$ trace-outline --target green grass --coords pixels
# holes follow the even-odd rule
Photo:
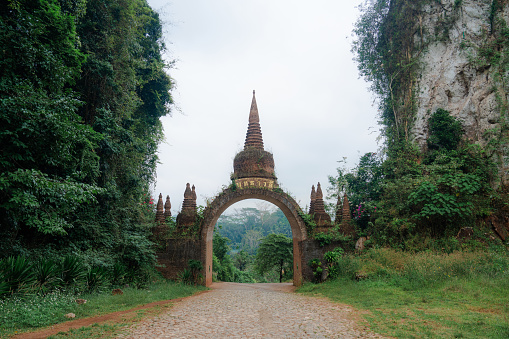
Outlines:
[[[305,284],[298,292],[310,295],[324,296],[334,301],[351,305],[360,310],[371,329],[378,333],[399,338],[509,338],[509,255],[505,253],[484,253],[457,252],[450,255],[425,253],[415,255],[389,250],[373,250],[364,255],[348,259],[349,270],[354,260],[356,270],[369,278],[358,281],[342,278],[320,284]]]
[[[62,332],[55,335],[49,336],[48,339],[69,338],[77,339],[108,338],[114,338],[124,327],[128,325],[123,323],[119,323],[115,324],[95,324],[77,329],[72,329],[66,332]]]
[[[111,292],[98,294],[84,294],[77,296],[60,292],[51,293],[45,296],[38,295],[16,296],[5,299],[0,299],[0,337],[8,336],[18,333],[30,331],[69,320],[63,316],[68,313],[75,313],[77,319],[130,309],[142,305],[157,301],[173,299],[188,296],[206,288],[199,286],[192,286],[166,281],[160,281],[152,284],[147,289],[125,288],[122,295],[111,295]],[[85,304],[79,305],[75,302],[76,298],[80,298],[88,300]]]

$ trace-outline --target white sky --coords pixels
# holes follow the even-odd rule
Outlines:
[[[169,71],[176,84],[173,95],[178,110],[173,109],[173,116],[163,118],[166,141],[160,146],[159,161],[154,197],[170,195],[174,216],[181,209],[186,182],[196,185],[199,206],[218,193],[223,185],[229,185],[234,155],[243,148],[253,89],[255,89],[265,149],[273,153],[279,182],[284,190],[291,193],[303,208],[308,204],[312,185],[321,182],[324,191],[328,185],[327,175],[335,175],[339,160],[346,156],[352,168],[363,153],[376,151],[378,132],[376,107],[372,105],[374,97],[367,90],[368,85],[359,78],[351,49],[353,24],[359,16],[357,8],[361,0],[344,1],[328,0],[305,1],[301,0],[148,0],[151,7],[160,13],[163,21],[168,53],[167,60],[176,59],[176,68]]]

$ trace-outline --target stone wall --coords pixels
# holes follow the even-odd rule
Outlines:
[[[188,261],[192,259],[201,261],[201,245],[199,239],[168,239],[165,251],[156,253],[158,264],[163,267],[157,267],[157,269],[166,279],[176,280],[180,272],[189,267],[188,266]]]
[[[309,265],[309,262],[314,259],[321,259],[323,268],[325,266],[325,262],[323,261],[323,257],[325,253],[333,250],[338,247],[341,247],[341,243],[337,241],[334,241],[329,244],[322,247],[319,246],[318,242],[313,239],[308,239],[301,242],[302,264],[302,274],[304,281],[313,281],[314,278],[312,269]]]

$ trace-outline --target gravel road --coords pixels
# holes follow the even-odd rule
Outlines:
[[[257,284],[213,283],[211,291],[185,299],[174,306],[166,313],[142,321],[131,327],[120,338],[382,338],[359,325],[360,319],[350,306],[333,303],[324,299],[309,297],[293,293],[293,286],[289,284]]]

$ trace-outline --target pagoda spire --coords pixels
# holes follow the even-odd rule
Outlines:
[[[253,148],[259,149],[263,150],[264,148],[262,136],[261,129],[259,121],[259,117],[255,95],[255,91],[253,89],[253,96],[250,111],[248,129],[246,135],[246,137],[244,149]]]
[[[324,201],[323,200],[323,195],[320,183],[318,182],[316,191],[314,208],[314,212],[317,213],[321,214],[325,213]]]
[[[340,228],[342,233],[346,235],[350,235],[355,236],[356,231],[352,222],[352,217],[350,211],[349,202],[347,194],[345,193],[343,198],[342,217],[341,224]]]
[[[166,220],[169,217],[171,217],[171,204],[169,195],[167,195],[165,204],[164,205],[164,216]]]
[[[323,198],[323,193],[319,182],[316,189],[314,205],[314,218],[317,228],[315,231],[327,232],[331,225],[331,219],[327,212],[326,214]]]
[[[184,200],[182,206],[182,211],[187,210],[192,210],[194,209],[193,198],[193,194],[189,182],[188,184],[187,182],[186,187],[184,194]]]
[[[156,222],[160,223],[164,223],[165,219],[164,215],[164,211],[163,202],[162,193],[160,193],[156,209]]]
[[[312,185],[312,189],[310,198],[311,200],[310,204],[309,213],[310,215],[314,214],[315,210],[316,194],[315,187],[316,186]]]
[[[192,188],[192,205],[195,210],[197,207],[197,202],[196,204],[197,196],[195,188],[195,186],[193,183]]]

